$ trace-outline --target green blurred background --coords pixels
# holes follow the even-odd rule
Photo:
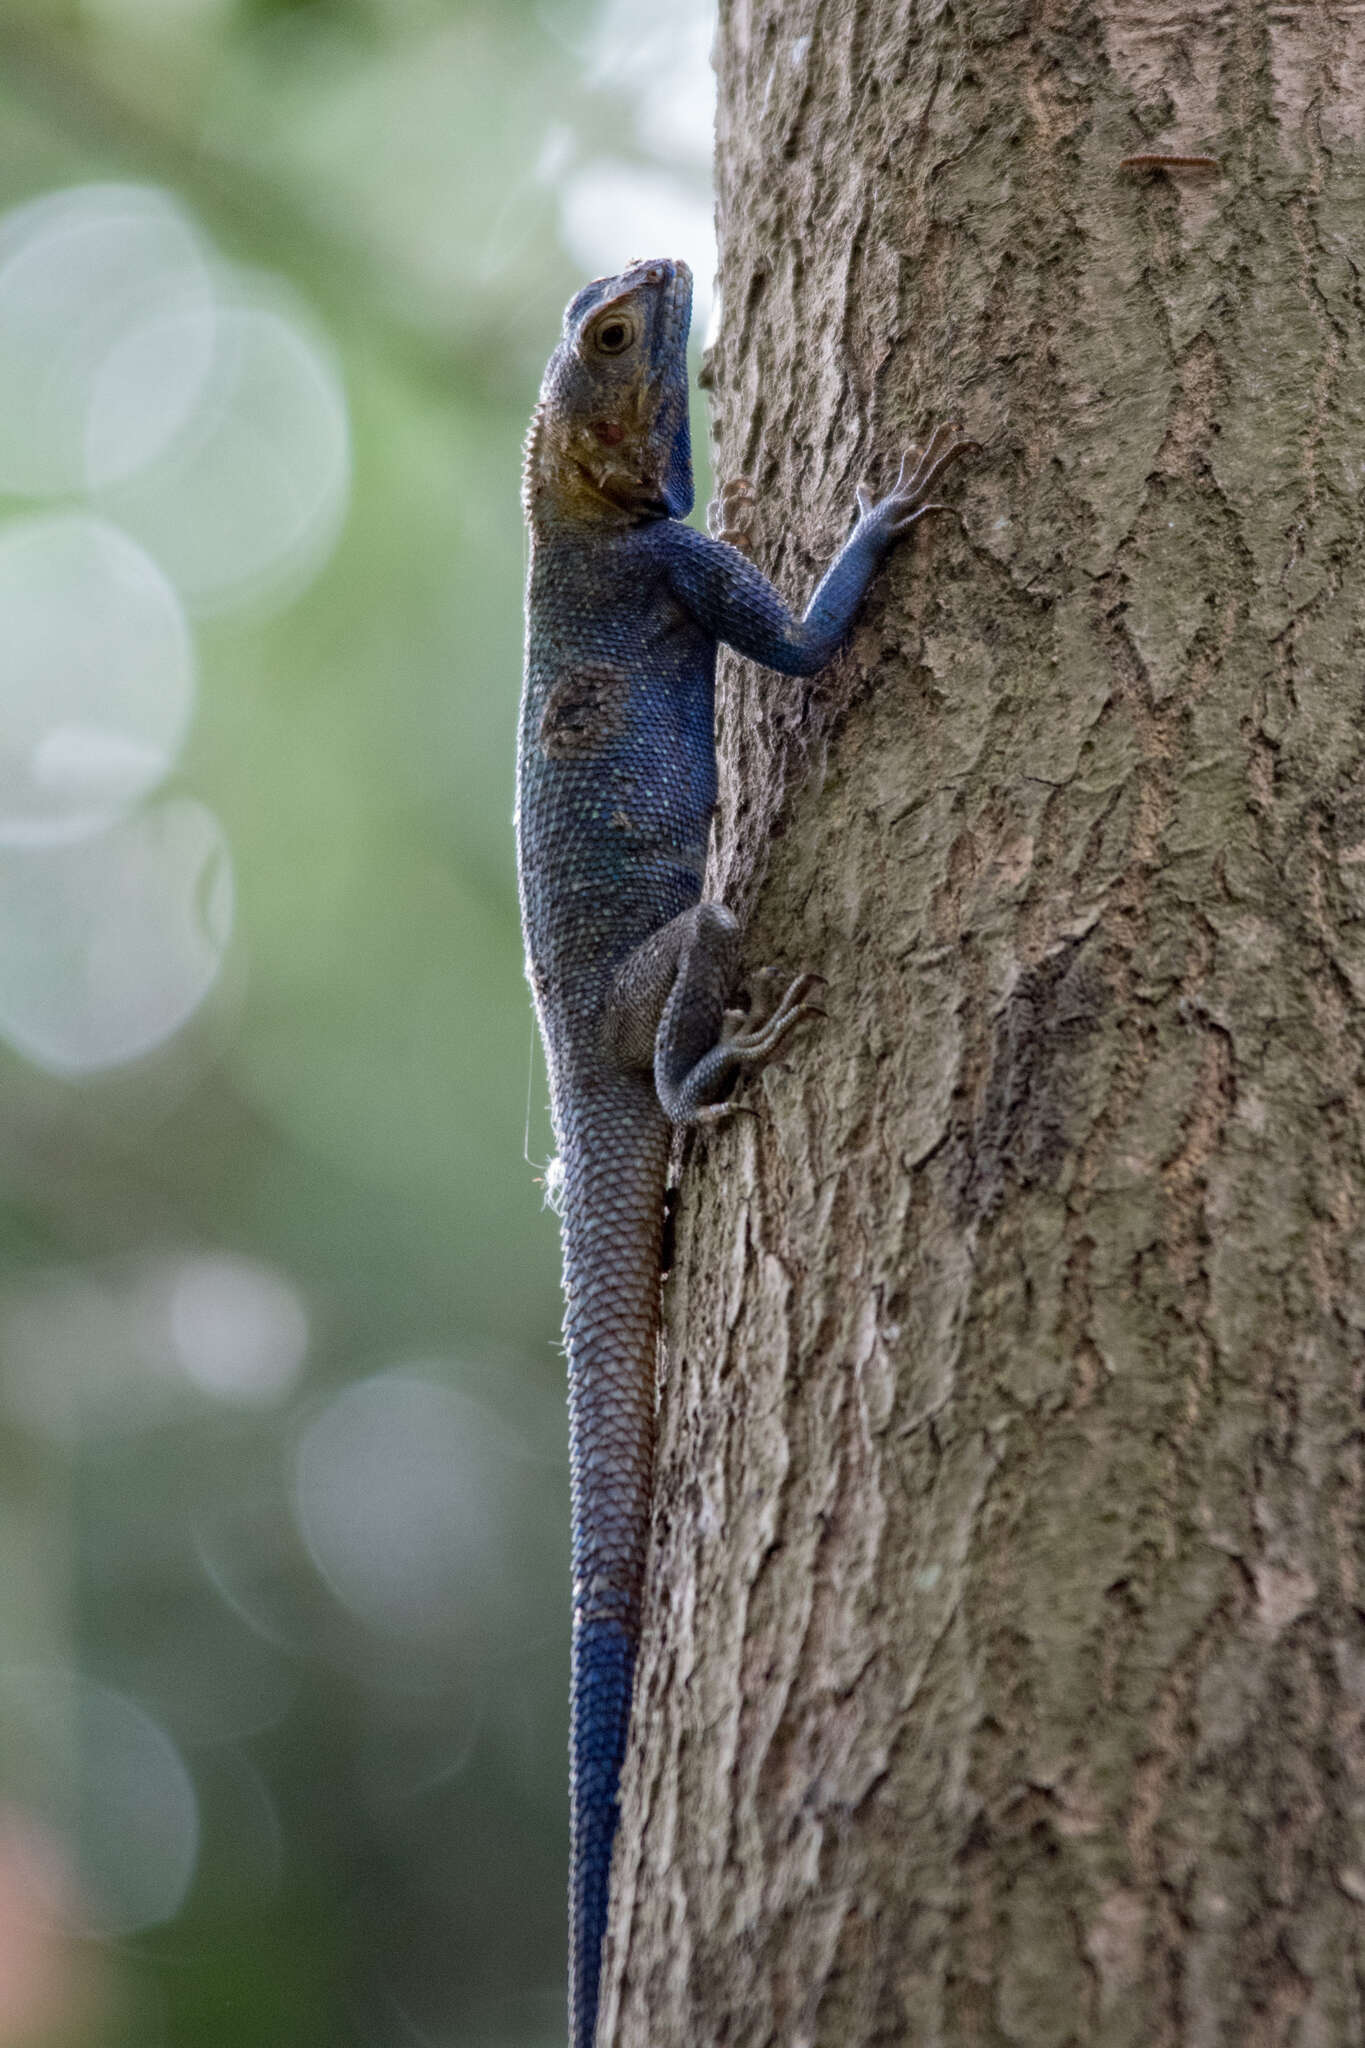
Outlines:
[[[510,828],[525,551],[517,495],[523,427],[567,297],[633,255],[680,254],[711,279],[709,5],[625,0],[85,0],[61,6],[0,0],[0,1521],[0,2048],[263,2048],[550,2043],[562,2040],[568,1616],[567,1479],[555,1229],[540,1186],[550,1139],[521,966]]]

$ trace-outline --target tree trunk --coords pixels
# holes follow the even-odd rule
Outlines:
[[[667,1308],[657,1512],[600,2039],[627,2048],[897,2044],[996,2048],[1343,2048],[1365,2041],[1365,1580],[1361,1385],[1365,1346],[1365,751],[1361,479],[1365,478],[1365,14],[1358,5],[1108,7],[727,0],[718,39],[723,331],[713,364],[721,471],[759,486],[757,557],[792,595],[805,592],[843,534],[859,476],[889,482],[902,446],[954,415],[986,445],[949,483],[964,519],[926,521],[881,574],[845,658],[810,686],[727,662],[722,694],[724,797],[713,886],[751,918],[747,957],[827,974],[829,1014],[685,1161]],[[1221,171],[1120,168],[1125,154],[1213,153]]]

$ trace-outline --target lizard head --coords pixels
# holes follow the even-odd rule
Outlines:
[[[693,500],[686,362],[692,287],[691,272],[682,261],[655,259],[630,263],[620,274],[596,280],[578,293],[566,309],[562,338],[548,364],[527,443],[524,482],[524,506],[531,523],[635,524],[643,519],[686,516]]]

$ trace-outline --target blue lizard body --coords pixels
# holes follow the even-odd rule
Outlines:
[[[709,829],[716,796],[713,683],[719,642],[785,674],[812,674],[835,654],[879,560],[926,509],[931,483],[969,445],[943,429],[882,501],[859,491],[857,523],[800,619],[741,551],[683,524],[693,500],[685,368],[692,282],[685,264],[659,258],[590,284],[570,303],[528,438],[524,495],[532,545],[527,597],[527,656],[519,735],[517,822],[520,888],[529,977],[546,1049],[553,1121],[560,1154],[569,1388],[574,1577],[571,1753],[570,2026],[573,2048],[592,2048],[620,1773],[626,1745],[650,1509],[663,1200],[672,1128],[725,1116],[735,1076],[763,1064],[810,1010],[811,977],[800,977],[763,1016],[727,1012],[739,973],[739,927],[725,905],[701,900]]]

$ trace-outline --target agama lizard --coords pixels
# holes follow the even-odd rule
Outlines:
[[[570,2031],[573,2048],[592,2048],[619,1780],[627,1733],[651,1498],[661,1245],[666,1171],[673,1127],[723,1118],[735,1077],[766,1062],[811,1009],[814,976],[798,977],[762,1017],[727,1010],[738,979],[740,932],[732,912],[701,895],[717,781],[713,710],[717,643],[789,676],[815,673],[835,655],[879,561],[927,510],[933,482],[970,444],[940,428],[880,501],[859,489],[855,526],[800,619],[740,550],[684,524],[693,499],[686,363],[692,284],[686,264],[660,258],[588,284],[570,303],[529,429],[523,499],[531,536],[525,683],[520,717],[517,816],[520,887],[528,972],[546,1051],[561,1178],[571,1450],[573,1593],[571,1748]]]

